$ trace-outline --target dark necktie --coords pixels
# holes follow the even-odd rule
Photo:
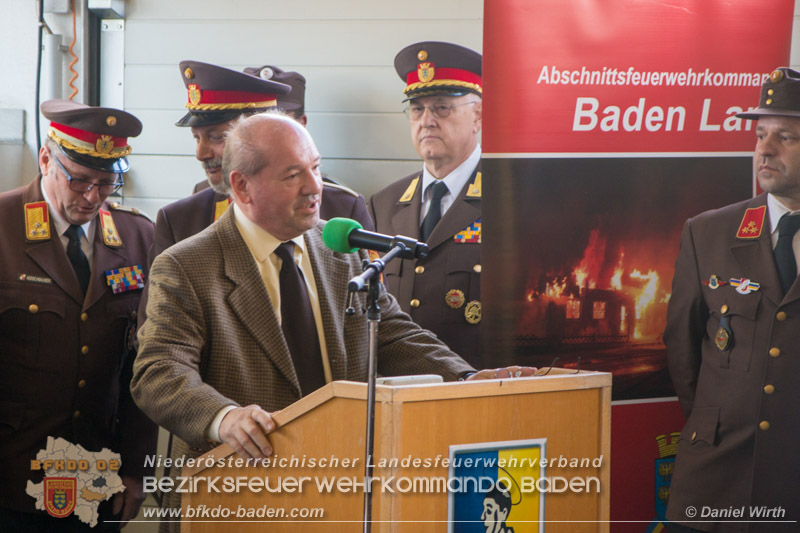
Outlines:
[[[294,242],[283,242],[274,253],[281,259],[282,263],[279,275],[280,288],[282,328],[295,368],[303,396],[307,395],[325,385],[324,373],[317,329],[305,281],[302,273],[293,258]]]
[[[83,293],[85,295],[88,287],[91,275],[90,266],[86,257],[81,248],[80,240],[83,233],[81,226],[73,224],[63,233],[68,237],[69,241],[66,251],[76,275]]]
[[[779,235],[774,254],[776,265],[778,271],[783,293],[786,294],[797,276],[797,266],[792,244],[793,237],[800,227],[800,215],[790,215],[787,213],[782,216],[778,224]]]
[[[432,189],[432,197],[428,211],[423,221],[420,232],[420,237],[422,241],[426,241],[441,218],[441,201],[443,197],[448,191],[447,185],[442,181],[438,180],[429,187]]]

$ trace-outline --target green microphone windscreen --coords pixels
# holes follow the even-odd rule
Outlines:
[[[349,244],[349,234],[354,230],[359,230],[364,228],[358,221],[347,218],[336,217],[331,219],[325,224],[322,234],[324,244],[330,249],[336,252],[345,253],[350,253],[358,251],[359,247],[354,247]]]

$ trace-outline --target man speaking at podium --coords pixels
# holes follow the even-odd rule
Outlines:
[[[367,254],[338,254],[323,246],[318,214],[321,194],[320,156],[309,133],[298,123],[281,115],[261,114],[241,120],[230,132],[223,155],[223,177],[228,181],[236,202],[216,223],[199,234],[174,245],[155,260],[151,269],[148,317],[139,334],[140,347],[131,387],[135,400],[145,413],[178,437],[174,456],[195,456],[224,441],[244,457],[262,458],[273,454],[267,435],[275,426],[269,413],[283,408],[333,380],[366,381],[368,366],[368,330],[363,293],[356,296],[355,316],[346,316],[347,282],[362,271],[361,261]],[[475,370],[433,335],[410,320],[391,295],[383,294],[379,301],[382,313],[378,336],[378,372],[383,375],[435,373],[449,380],[533,375],[534,369],[517,367],[474,374]]]

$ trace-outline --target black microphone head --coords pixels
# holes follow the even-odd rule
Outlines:
[[[349,242],[349,236],[352,231],[363,229],[363,226],[357,221],[347,218],[338,217],[330,219],[325,225],[322,234],[324,244],[330,249],[336,252],[345,253],[350,253],[358,251],[359,247],[353,247]]]

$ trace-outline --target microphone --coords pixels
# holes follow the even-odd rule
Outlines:
[[[428,248],[426,244],[405,236],[391,236],[364,230],[360,223],[352,219],[336,217],[328,221],[323,229],[322,235],[324,244],[333,251],[343,253],[350,253],[355,252],[362,248],[383,252],[387,252],[398,247],[401,248],[399,256],[406,259],[423,258],[428,254]]]

